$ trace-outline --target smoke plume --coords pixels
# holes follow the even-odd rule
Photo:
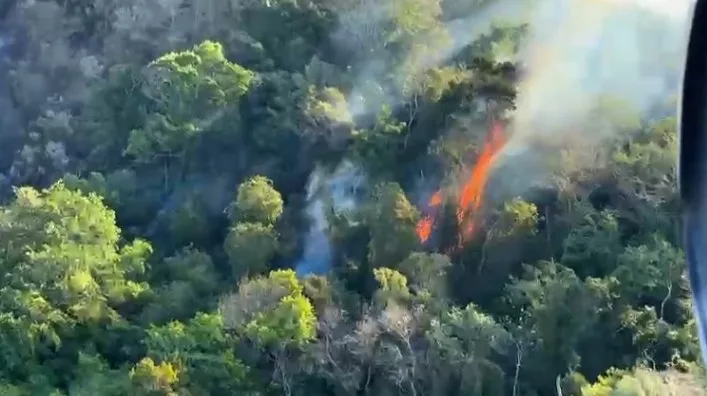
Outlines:
[[[570,127],[573,123],[585,121],[606,98],[626,104],[642,116],[658,102],[666,102],[677,93],[686,43],[690,0],[542,0],[530,15],[529,32],[518,55],[526,73],[521,84],[514,117],[516,135],[571,133]]]
[[[490,30],[496,23],[528,24],[528,32],[516,56],[525,73],[517,103],[518,109],[514,115],[516,135],[534,135],[568,130],[568,123],[582,122],[608,97],[627,104],[642,115],[658,102],[667,102],[674,95],[679,82],[686,43],[690,7],[694,0],[505,0],[478,2],[457,0],[443,2],[445,14],[439,19],[454,17],[442,21],[442,29],[449,38],[444,45],[438,45],[410,70],[414,73],[443,64]],[[362,0],[354,6],[339,13],[340,27],[333,36],[334,43],[343,50],[354,54],[359,65],[353,89],[348,99],[352,116],[377,110],[384,104],[395,106],[404,100],[385,88],[384,82],[399,58],[375,46],[383,39],[385,30],[395,16],[394,1],[373,2]],[[429,38],[422,34],[410,48],[423,43]]]
[[[344,52],[351,54],[357,67],[352,90],[348,98],[349,110],[353,117],[378,111],[382,105],[394,107],[400,105],[405,99],[401,87],[410,79],[426,70],[443,64],[489,31],[498,22],[521,23],[532,9],[530,0],[509,0],[480,2],[468,0],[435,1],[420,1],[429,13],[437,12],[440,20],[439,29],[431,29],[414,37],[411,42],[407,42],[407,52],[400,54],[389,50],[385,44],[386,37],[400,7],[400,0],[359,0],[352,8],[338,12],[339,27],[332,37],[333,43]],[[400,66],[401,58],[407,67],[398,72],[396,68]],[[421,47],[425,47],[424,55],[415,54]],[[391,78],[397,87],[391,89]],[[442,15],[442,5],[447,15]]]
[[[311,174],[307,189],[307,213],[311,222],[310,228],[305,238],[303,257],[295,266],[295,270],[300,277],[309,274],[324,274],[331,268],[332,248],[328,236],[328,225],[327,210],[330,206],[334,211],[339,213],[351,211],[355,209],[358,201],[357,196],[358,189],[365,180],[362,171],[351,162],[343,161],[332,173],[323,168],[316,168]]]
[[[687,42],[690,12],[694,0],[539,0],[529,15],[528,32],[517,55],[523,74],[516,103],[517,107],[511,116],[510,139],[496,162],[503,165],[503,173],[522,173],[525,182],[514,186],[515,190],[546,182],[555,169],[535,172],[530,178],[527,170],[540,165],[519,162],[520,152],[537,159],[525,161],[547,162],[536,149],[538,145],[550,150],[553,157],[561,157],[560,149],[566,147],[582,147],[572,159],[572,166],[578,169],[598,165],[591,148],[601,148],[611,139],[625,138],[624,134],[641,126],[637,124],[651,119],[656,108],[666,108],[678,94]],[[512,157],[513,161],[501,160]]]
[[[527,32],[517,52],[505,55],[520,66],[522,78],[518,90],[516,108],[510,116],[510,137],[497,145],[492,137],[486,157],[482,154],[466,181],[460,186],[459,223],[464,225],[467,238],[473,231],[476,222],[467,219],[466,211],[479,209],[489,172],[500,164],[504,175],[515,176],[495,188],[521,194],[529,187],[547,181],[553,170],[542,167],[548,148],[557,150],[572,145],[602,144],[606,139],[638,127],[636,123],[649,117],[652,110],[668,102],[677,94],[685,51],[690,8],[693,0],[539,0],[535,1],[502,0],[486,2],[481,6],[465,1],[449,1],[445,3],[447,15],[454,15],[454,19],[443,21],[443,30],[449,38],[446,44],[438,47],[406,71],[414,74],[445,63],[493,28],[496,23],[525,24]],[[333,41],[363,58],[349,101],[352,116],[378,110],[382,104],[394,106],[403,102],[402,92],[385,89],[385,82],[397,58],[384,50],[365,46],[381,38],[381,33],[394,17],[395,7],[389,7],[390,2],[371,4],[365,1],[338,16],[342,24]],[[312,189],[308,211],[315,221],[308,237],[305,256],[297,268],[299,272],[321,271],[328,268],[331,252],[324,230],[327,226],[323,200],[314,197]],[[429,239],[435,216],[429,215],[418,224],[418,233],[422,241]],[[585,149],[571,166],[582,168],[597,160]],[[429,206],[435,208],[442,202],[440,190],[430,198]],[[315,172],[310,188],[318,189],[323,177]],[[331,182],[347,184],[352,179],[345,173]],[[353,202],[344,196],[334,197],[334,202]],[[424,45],[427,37],[421,35],[419,44]],[[503,161],[513,156],[514,161]],[[535,149],[544,147],[543,153]]]
[[[9,70],[8,66],[13,39],[12,35],[8,32],[0,27],[0,115],[0,147],[7,146],[14,146],[19,138],[21,134],[19,115],[13,104],[10,89],[9,74]],[[10,186],[11,178],[1,172],[8,168],[11,161],[11,158],[0,158],[0,197],[6,194]]]

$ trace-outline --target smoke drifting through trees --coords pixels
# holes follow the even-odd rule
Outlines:
[[[303,256],[294,266],[299,276],[310,274],[323,275],[331,269],[332,247],[329,238],[329,224],[328,217],[330,213],[345,215],[353,213],[357,207],[365,178],[360,169],[349,161],[344,161],[331,173],[319,167],[311,174],[307,189],[307,207],[306,212],[311,223],[304,239],[304,249]]]
[[[668,377],[698,387],[692,366],[699,356],[679,240],[674,182],[675,125],[672,106],[651,106],[679,69],[678,23],[653,10],[666,4],[673,15],[682,3],[602,3],[558,1],[437,0],[333,1],[172,0],[70,1],[15,1],[1,27],[17,41],[7,65],[7,92],[17,120],[16,132],[0,131],[0,170],[10,185],[0,210],[0,388],[0,395],[168,395],[449,396],[554,395],[558,378],[564,395],[647,394],[689,394],[684,386],[655,384]],[[427,208],[409,197],[429,197],[441,186],[447,199],[432,199],[440,225],[427,245],[415,233]],[[557,170],[584,169],[539,193],[527,189]],[[511,145],[485,145],[493,119],[507,126]],[[458,246],[459,216],[473,219],[473,237]],[[576,12],[607,20],[607,28],[572,19]],[[586,141],[602,148],[602,169],[585,169],[597,160]],[[603,72],[612,66],[624,74],[638,63],[636,75],[613,76]],[[646,42],[625,60],[622,47]],[[630,141],[609,145],[625,129]],[[639,86],[640,75],[652,77],[648,86]],[[632,116],[626,100],[644,120]]]
[[[348,99],[351,114],[355,117],[370,112],[375,112],[383,105],[395,107],[410,99],[411,93],[418,89],[425,71],[445,63],[493,28],[498,23],[521,24],[530,11],[532,2],[528,0],[471,2],[459,0],[441,2],[437,0],[424,0],[429,6],[422,15],[413,10],[405,17],[427,19],[441,15],[443,6],[452,10],[453,19],[444,20],[442,25],[436,26],[430,23],[408,36],[402,53],[394,53],[388,41],[396,35],[405,34],[398,31],[391,30],[390,26],[395,24],[394,18],[400,19],[400,8],[416,6],[410,1],[394,1],[374,2],[362,0],[351,9],[337,14],[340,26],[333,36],[333,42],[344,52],[350,51],[355,73],[354,87]],[[403,70],[395,68],[401,58],[407,60]],[[510,57],[510,53],[499,53],[503,56]]]
[[[568,134],[579,134],[578,138],[600,141],[621,131],[621,115],[617,111],[615,119],[604,117],[600,121],[593,116],[601,106],[627,105],[644,118],[656,103],[665,103],[676,97],[686,45],[690,0],[670,2],[606,0],[540,0],[531,16],[527,35],[519,55],[527,73],[519,85],[517,108],[514,114],[514,140],[529,140],[535,137],[556,138]]]
[[[517,173],[523,173],[520,184],[504,183],[508,194],[521,194],[530,186],[547,184],[555,172],[566,174],[600,166],[606,159],[600,154],[609,145],[628,139],[628,132],[636,129],[635,120],[646,122],[662,117],[653,110],[674,102],[678,93],[689,25],[689,13],[692,0],[670,2],[655,0],[542,0],[535,3],[528,15],[527,32],[516,55],[523,70],[523,76],[519,84],[515,110],[511,114],[510,139],[496,165],[503,165],[503,176],[518,181]],[[557,158],[570,147],[583,148],[587,158],[574,158],[573,163],[547,159],[547,155]],[[538,158],[536,150],[546,153]]]
[[[558,164],[529,165],[526,161],[533,161],[533,149],[563,150],[571,146],[586,146],[588,153],[615,138],[626,139],[621,134],[635,127],[628,112],[633,111],[639,119],[650,118],[654,109],[674,99],[679,83],[691,0],[668,2],[653,0],[541,0],[536,2],[520,1],[486,2],[472,9],[463,2],[446,2],[444,7],[457,9],[458,14],[443,26],[444,36],[426,55],[423,62],[413,62],[411,74],[415,75],[448,61],[498,24],[526,24],[526,34],[517,48],[507,47],[495,55],[517,61],[523,66],[515,112],[506,115],[512,119],[509,141],[500,156],[514,157],[519,166],[497,160],[495,165],[505,164],[504,171],[513,173],[531,167],[538,173],[513,188],[512,194],[520,194],[531,185],[547,183]],[[395,56],[380,43],[385,41],[385,28],[395,14],[391,3],[363,3],[339,15],[341,26],[334,36],[334,42],[346,51],[353,51],[359,70],[348,102],[353,116],[376,111],[383,105],[399,106],[412,99],[404,96],[403,82],[398,80],[396,89],[388,84],[390,68]],[[431,32],[410,38],[412,44],[403,57],[414,57],[414,50],[430,41]],[[598,166],[596,155],[588,155],[586,159],[574,164],[577,168]],[[531,157],[518,160],[517,155],[530,149]],[[621,106],[621,111],[605,110]],[[381,47],[370,47],[377,42]]]
[[[504,164],[504,174],[524,171],[524,182],[514,185],[504,184],[515,194],[522,194],[526,188],[549,182],[557,164],[544,163],[545,167],[532,166],[537,174],[527,174],[530,166],[527,161],[535,161],[533,150],[566,150],[568,146],[585,147],[590,152],[613,138],[626,139],[620,134],[636,127],[625,123],[631,118],[623,114],[629,109],[642,119],[651,116],[652,109],[671,100],[677,92],[691,0],[668,3],[657,1],[587,0],[542,0],[535,2],[501,1],[483,5],[468,17],[462,16],[447,23],[443,28],[450,39],[437,47],[425,58],[425,62],[413,65],[413,74],[444,63],[499,23],[527,24],[527,33],[515,53],[497,54],[517,61],[523,66],[523,76],[519,85],[516,109],[507,115],[512,119],[510,143],[498,156],[512,158],[511,162],[491,161],[493,167]],[[393,54],[368,48],[374,57],[369,59],[366,51],[356,52],[363,58],[356,60],[364,65],[349,99],[351,114],[360,115],[368,105],[371,112],[383,105],[400,105],[406,98],[388,96],[383,83],[388,67],[385,60]],[[383,27],[390,19],[393,11],[377,3],[375,17],[371,13],[374,7],[366,3],[340,16],[342,26],[334,41],[352,50],[352,36],[361,47],[381,38]],[[573,165],[575,169],[561,169],[564,173],[597,166],[598,157],[591,154]],[[418,233],[424,242],[429,238],[433,219],[427,215],[418,226]],[[621,112],[611,112],[600,118],[595,115],[613,106],[622,106]],[[436,209],[440,204],[436,192],[428,205]],[[531,158],[518,158],[517,153],[527,153]],[[481,200],[479,196],[473,208],[479,210]],[[485,186],[476,186],[479,195]],[[417,38],[421,44],[429,37]],[[459,207],[462,212],[471,208]],[[462,183],[462,190],[469,187]]]
[[[575,0],[571,1],[541,1],[531,18],[529,32],[520,54],[528,73],[520,85],[518,109],[515,115],[518,125],[536,125],[535,130],[555,130],[573,120],[583,120],[605,95],[627,102],[643,113],[658,101],[665,101],[674,96],[685,48],[689,0],[671,3],[671,13],[659,13],[663,8],[644,9],[640,1]],[[542,105],[554,102],[558,107]]]

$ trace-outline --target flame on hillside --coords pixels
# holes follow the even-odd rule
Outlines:
[[[495,121],[491,126],[489,133],[476,162],[472,168],[469,176],[461,186],[458,197],[456,216],[460,231],[459,238],[459,246],[468,241],[473,235],[478,220],[475,216],[483,204],[483,196],[496,155],[503,147],[506,141],[503,125]],[[427,203],[431,213],[423,217],[417,224],[417,233],[420,241],[424,243],[428,241],[431,235],[441,206],[445,198],[442,190],[438,190],[432,196]]]

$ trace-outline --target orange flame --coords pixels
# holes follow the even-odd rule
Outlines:
[[[428,240],[431,234],[435,219],[435,215],[427,215],[420,220],[417,225],[417,233],[420,240],[424,243]],[[441,190],[437,190],[428,201],[428,205],[432,208],[436,208],[440,206],[443,202],[444,198]]]
[[[476,226],[476,220],[472,215],[479,210],[483,203],[483,195],[496,154],[502,149],[506,141],[503,126],[495,121],[490,128],[489,135],[468,178],[461,188],[458,200],[456,216],[459,225],[462,229],[459,239],[459,245],[471,238]],[[417,224],[417,234],[422,243],[426,242],[430,237],[436,218],[435,214],[426,216]],[[427,204],[432,208],[436,208],[442,204],[444,198],[440,189],[431,197]]]
[[[430,215],[424,217],[417,223],[416,232],[420,240],[420,241],[424,243],[428,241],[431,234],[434,222],[434,216]]]

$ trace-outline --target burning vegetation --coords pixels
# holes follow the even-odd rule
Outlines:
[[[680,240],[673,175],[676,149],[674,107],[664,102],[677,87],[682,59],[682,0],[265,0],[6,0],[0,1],[0,282],[0,396],[63,395],[149,396],[222,395],[267,396],[555,396],[558,382],[564,396],[653,395],[697,395],[702,389],[694,366],[700,356]],[[431,163],[439,176],[468,168],[461,179],[434,192],[422,206],[408,199],[419,195],[420,171]],[[577,146],[579,135],[601,154]]]
[[[458,238],[458,246],[460,247],[471,239],[478,224],[480,212],[482,208],[485,189],[493,168],[495,158],[502,149],[507,139],[503,124],[497,120],[490,124],[487,136],[474,164],[470,168],[468,176],[459,187],[456,206],[456,219],[459,231]],[[417,225],[416,232],[421,242],[426,243],[430,239],[436,220],[439,215],[439,210],[446,198],[442,189],[434,192],[427,204],[430,214],[424,215]]]

